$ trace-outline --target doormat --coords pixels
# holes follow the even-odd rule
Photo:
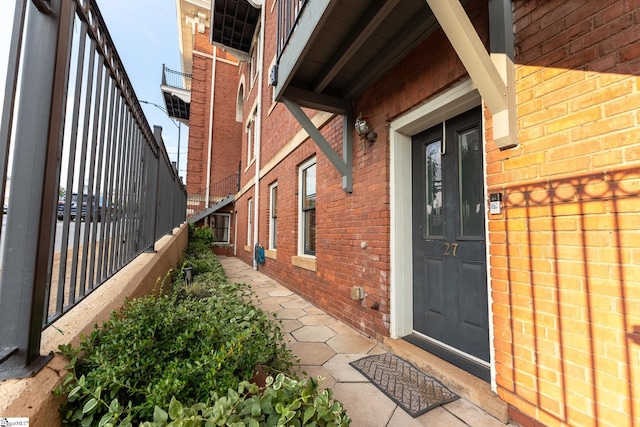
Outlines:
[[[436,407],[450,402],[460,398],[437,380],[423,373],[410,363],[390,353],[370,356],[349,363],[366,377],[381,391],[406,411],[410,415],[415,418]]]

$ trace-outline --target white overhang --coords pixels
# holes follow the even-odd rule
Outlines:
[[[198,27],[202,28],[202,25],[209,26],[210,8],[211,4],[210,0],[176,0],[176,12],[178,33],[180,54],[181,58],[182,72],[188,74],[192,74],[192,60],[194,47],[193,44],[193,37],[194,31],[198,30]]]
[[[455,50],[491,113],[493,117],[493,140],[500,149],[512,148],[517,145],[517,128],[513,62],[508,52],[497,53],[490,56],[472,24],[464,9],[458,0],[426,0],[436,18]],[[491,15],[491,25],[513,26],[508,14],[496,14]],[[508,6],[503,3],[498,5],[502,10]],[[505,27],[505,34],[513,29]],[[505,44],[510,39],[505,37]]]

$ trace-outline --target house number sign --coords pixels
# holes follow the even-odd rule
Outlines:
[[[445,256],[449,256],[451,255],[455,257],[456,255],[457,257],[457,251],[459,244],[457,243],[450,243],[446,242],[442,245],[444,246],[444,251],[443,255]]]

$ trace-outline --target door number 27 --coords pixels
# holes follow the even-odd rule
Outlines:
[[[459,244],[457,243],[450,243],[446,242],[442,245],[444,246],[444,251],[443,255],[445,256],[449,256],[451,255],[455,257],[456,255],[457,257],[457,251]]]

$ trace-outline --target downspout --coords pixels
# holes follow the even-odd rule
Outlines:
[[[214,110],[215,81],[217,54],[217,46],[213,46],[212,71],[211,82],[210,111],[209,124],[208,141],[207,172],[205,204],[208,209],[209,205],[209,197],[211,182],[211,165],[212,161],[211,157],[212,153],[213,126]]]
[[[262,90],[264,77],[263,73],[264,69],[264,37],[265,15],[264,10],[261,8],[260,43],[258,54],[260,71],[258,79],[258,113],[256,117],[256,134],[260,136],[255,142],[255,148],[256,152],[255,159],[254,197],[254,229],[253,233],[254,241],[254,260],[253,264],[254,270],[258,270],[258,263],[255,254],[255,247],[259,242],[258,234],[259,224],[259,195],[261,156],[260,157],[262,134],[261,128],[263,108],[262,107],[263,95]]]
[[[236,211],[234,207],[233,213],[234,221],[234,226],[233,255],[237,257],[237,242],[238,218],[237,209]]]

